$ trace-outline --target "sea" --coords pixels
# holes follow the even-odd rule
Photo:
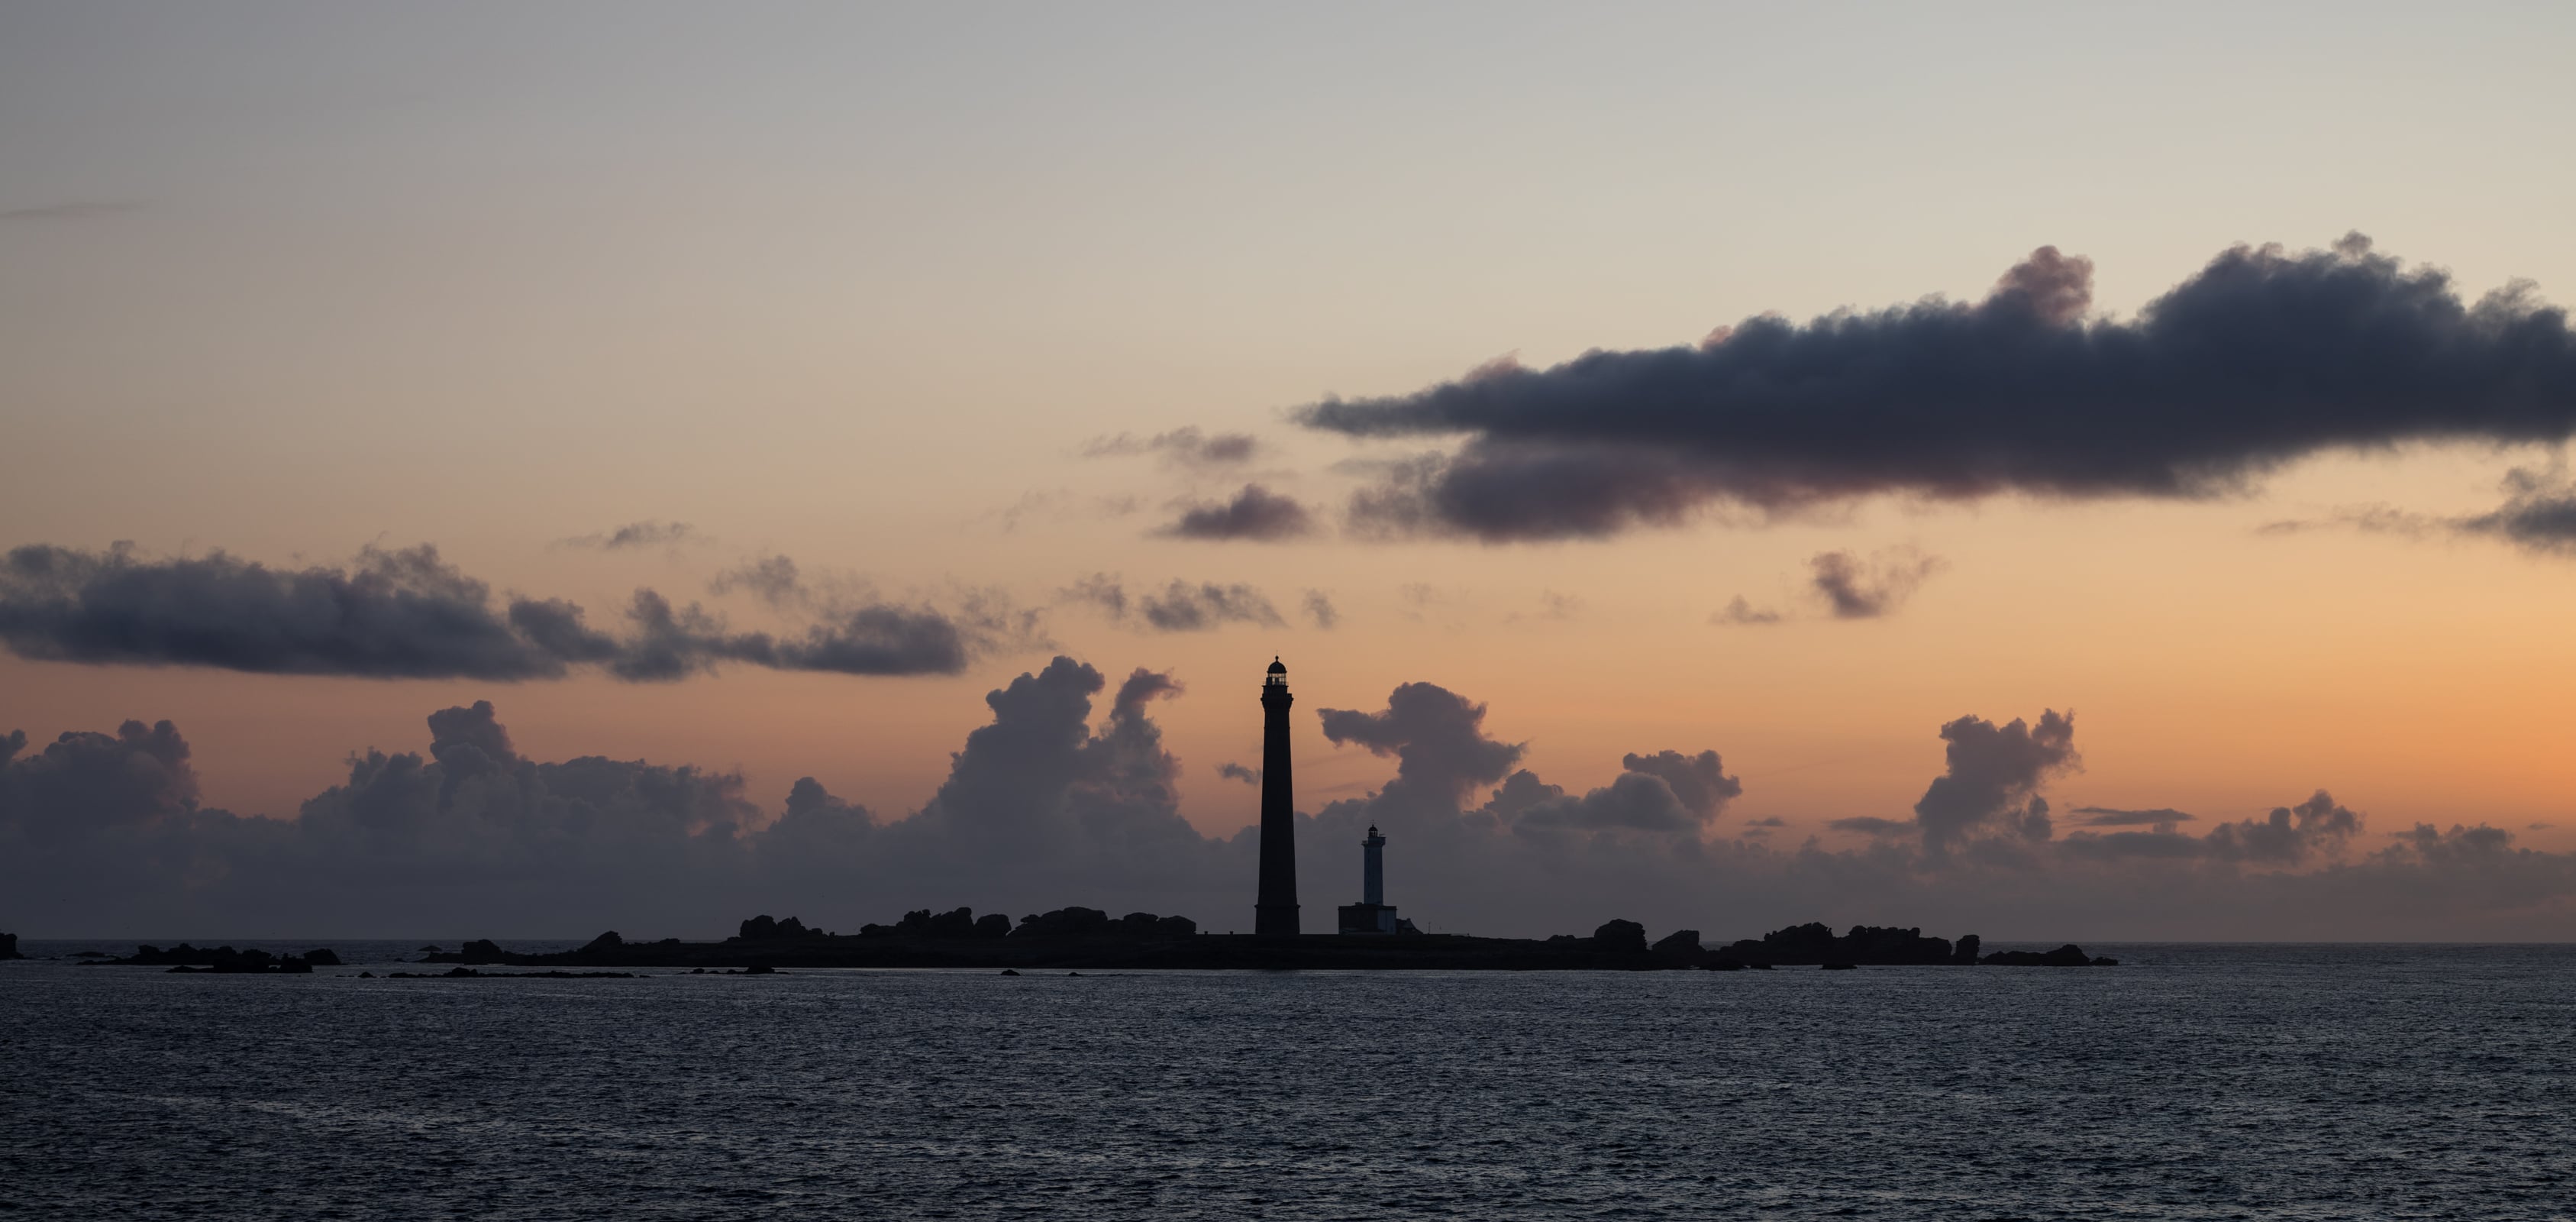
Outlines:
[[[258,941],[273,951],[330,946],[349,963],[307,976],[223,976],[82,965],[56,955],[129,945],[28,941],[0,982],[0,1214],[47,1219],[980,1219],[2543,1219],[2576,1217],[2576,946],[2096,945],[2118,968],[1906,968],[1644,973],[811,971],[737,977],[648,970],[635,979],[387,979],[422,943]]]

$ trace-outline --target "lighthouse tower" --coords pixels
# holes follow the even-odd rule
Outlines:
[[[1288,689],[1284,664],[1275,657],[1267,672],[1260,697],[1265,713],[1258,891],[1254,932],[1260,938],[1294,938],[1301,933],[1297,898],[1289,714],[1292,698]]]
[[[1341,906],[1338,910],[1338,931],[1343,934],[1412,934],[1418,932],[1410,921],[1398,916],[1396,907],[1384,904],[1383,850],[1387,840],[1373,824],[1361,843],[1364,851],[1363,866],[1363,901],[1358,904]]]

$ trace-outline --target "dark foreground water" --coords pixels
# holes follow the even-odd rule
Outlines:
[[[38,962],[0,964],[0,1210],[47,1218],[1663,1218],[2567,1218],[2576,1210],[2576,947],[2129,947],[2120,969],[1915,969],[1635,974],[1154,974],[1021,977],[928,971],[613,980],[362,981],[355,966],[306,977],[227,977]]]

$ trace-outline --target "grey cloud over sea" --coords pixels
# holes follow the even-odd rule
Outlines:
[[[1700,347],[1592,352],[1547,370],[1497,366],[1411,394],[1315,403],[1297,413],[1307,427],[1363,438],[1463,436],[1459,449],[1387,464],[1352,500],[1348,515],[1361,533],[1455,535],[1491,541],[1610,536],[1636,527],[1677,525],[1720,506],[1778,515],[1885,493],[1952,502],[2000,496],[2193,498],[2246,490],[2279,465],[2322,451],[2450,440],[2486,444],[2563,441],[2576,431],[2576,346],[2562,310],[2542,304],[2525,283],[2465,301],[2444,271],[2374,253],[2367,238],[2351,234],[2327,251],[2232,247],[2126,321],[2090,317],[2091,263],[2044,247],[2005,273],[1981,302],[1932,299],[1870,311],[1840,311],[1802,324],[1762,315],[1723,329]]]
[[[887,817],[799,778],[774,809],[750,801],[748,778],[726,770],[594,756],[551,762],[526,757],[489,701],[433,711],[425,750],[356,750],[341,780],[283,819],[240,815],[203,805],[190,743],[170,721],[64,734],[41,745],[19,730],[0,736],[0,902],[17,931],[39,935],[444,936],[719,936],[752,912],[787,912],[844,931],[915,908],[966,906],[1014,914],[1070,905],[1188,914],[1212,931],[1248,928],[1256,834],[1202,835],[1179,811],[1180,760],[1165,746],[1154,711],[1182,693],[1174,675],[1138,667],[1119,680],[1062,656],[987,693],[988,721],[968,734],[935,794],[907,817]],[[1806,919],[1907,925],[2000,938],[2564,938],[2576,935],[2576,855],[2528,850],[2495,826],[2419,822],[2373,838],[2363,813],[2324,793],[2194,835],[2103,826],[2053,835],[2039,790],[2074,761],[2072,718],[2046,713],[2036,725],[1965,717],[1941,728],[1948,759],[1912,819],[1856,814],[1838,822],[1870,837],[1860,848],[1769,847],[1781,819],[1728,820],[1746,788],[1710,749],[1631,751],[1606,785],[1578,791],[1523,768],[1528,745],[1493,735],[1488,707],[1434,683],[1401,684],[1379,709],[1322,708],[1296,731],[1306,758],[1352,748],[1392,761],[1391,779],[1296,819],[1307,928],[1326,928],[1330,905],[1357,897],[1359,839],[1372,824],[1388,836],[1388,895],[1425,928],[1521,935],[1584,931],[1612,916],[1736,937]]]
[[[518,681],[560,678],[576,667],[598,666],[628,681],[669,681],[732,663],[779,669],[880,676],[958,673],[978,655],[1039,642],[1034,619],[987,596],[968,597],[954,610],[871,601],[810,603],[814,623],[797,633],[738,632],[697,604],[678,606],[651,588],[634,593],[621,630],[593,626],[580,606],[562,599],[500,599],[426,545],[400,550],[366,548],[350,564],[275,568],[220,552],[154,560],[122,544],[99,553],[32,544],[0,555],[0,644],[27,659],[97,665],[196,666],[245,672],[397,679],[448,678]]]

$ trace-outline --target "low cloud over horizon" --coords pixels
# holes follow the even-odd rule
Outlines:
[[[217,551],[198,557],[150,559],[122,542],[101,553],[33,544],[0,555],[0,642],[22,659],[96,665],[193,666],[262,674],[326,675],[386,679],[465,678],[512,682],[561,678],[578,667],[597,667],[626,682],[670,681],[735,663],[778,669],[875,676],[960,674],[972,659],[1005,647],[1043,645],[1033,617],[991,597],[969,598],[955,612],[874,600],[805,603],[816,621],[799,633],[735,632],[721,616],[694,603],[677,607],[655,589],[637,589],[626,609],[624,633],[591,628],[584,608],[567,600],[514,597],[497,604],[490,587],[443,560],[432,545],[394,550],[365,547],[350,564],[275,568]]]
[[[2009,494],[2064,498],[2200,498],[2248,490],[2274,468],[2310,454],[2422,441],[2497,444],[2564,441],[2576,432],[2576,347],[2563,310],[2542,304],[2522,282],[2465,302],[2444,271],[2378,254],[2355,233],[2325,251],[2235,246],[2126,321],[2091,317],[2092,263],[2045,246],[2005,273],[1982,302],[1921,301],[1874,311],[1840,311],[1799,324],[1765,314],[1719,330],[1697,347],[1590,353],[1544,371],[1502,362],[1413,394],[1313,403],[1296,414],[1307,427],[1357,438],[1465,437],[1459,449],[1386,463],[1349,504],[1349,524],[1363,535],[1462,536],[1494,542],[1611,536],[1634,528],[1678,525],[1714,508],[1781,516],[1883,494],[1962,502]]]
[[[1208,838],[1181,817],[1174,785],[1182,772],[1151,712],[1181,687],[1172,675],[1140,667],[1118,682],[1066,656],[986,694],[991,721],[969,734],[935,795],[896,819],[838,799],[807,777],[775,812],[748,802],[740,773],[597,756],[549,763],[522,757],[490,701],[433,712],[426,752],[358,752],[344,781],[305,801],[294,819],[247,817],[202,806],[188,741],[172,722],[66,734],[36,750],[22,731],[0,736],[0,925],[39,936],[585,936],[612,927],[631,936],[715,936],[761,910],[843,930],[928,905],[1021,913],[1072,904],[1188,915],[1211,931],[1248,928],[1258,830]],[[1307,928],[1329,928],[1331,906],[1356,898],[1358,840],[1372,824],[1387,834],[1389,897],[1427,929],[1524,936],[1584,931],[1613,915],[1729,939],[1803,921],[1894,923],[2003,939],[2566,937],[2576,933],[2576,856],[2519,848],[2502,828],[2415,824],[2365,852],[2366,817],[2324,792],[2193,836],[2173,831],[2179,812],[2084,809],[2088,829],[2058,836],[2043,789],[2079,762],[2069,713],[1999,724],[1969,715],[1939,728],[1946,761],[1907,819],[1855,816],[1862,848],[1768,847],[1776,817],[1733,827],[1727,811],[1746,791],[1714,749],[1630,751],[1611,783],[1577,794],[1522,767],[1527,745],[1490,736],[1485,706],[1433,683],[1399,684],[1381,709],[1317,709],[1326,743],[1394,761],[1389,781],[1297,817]]]

